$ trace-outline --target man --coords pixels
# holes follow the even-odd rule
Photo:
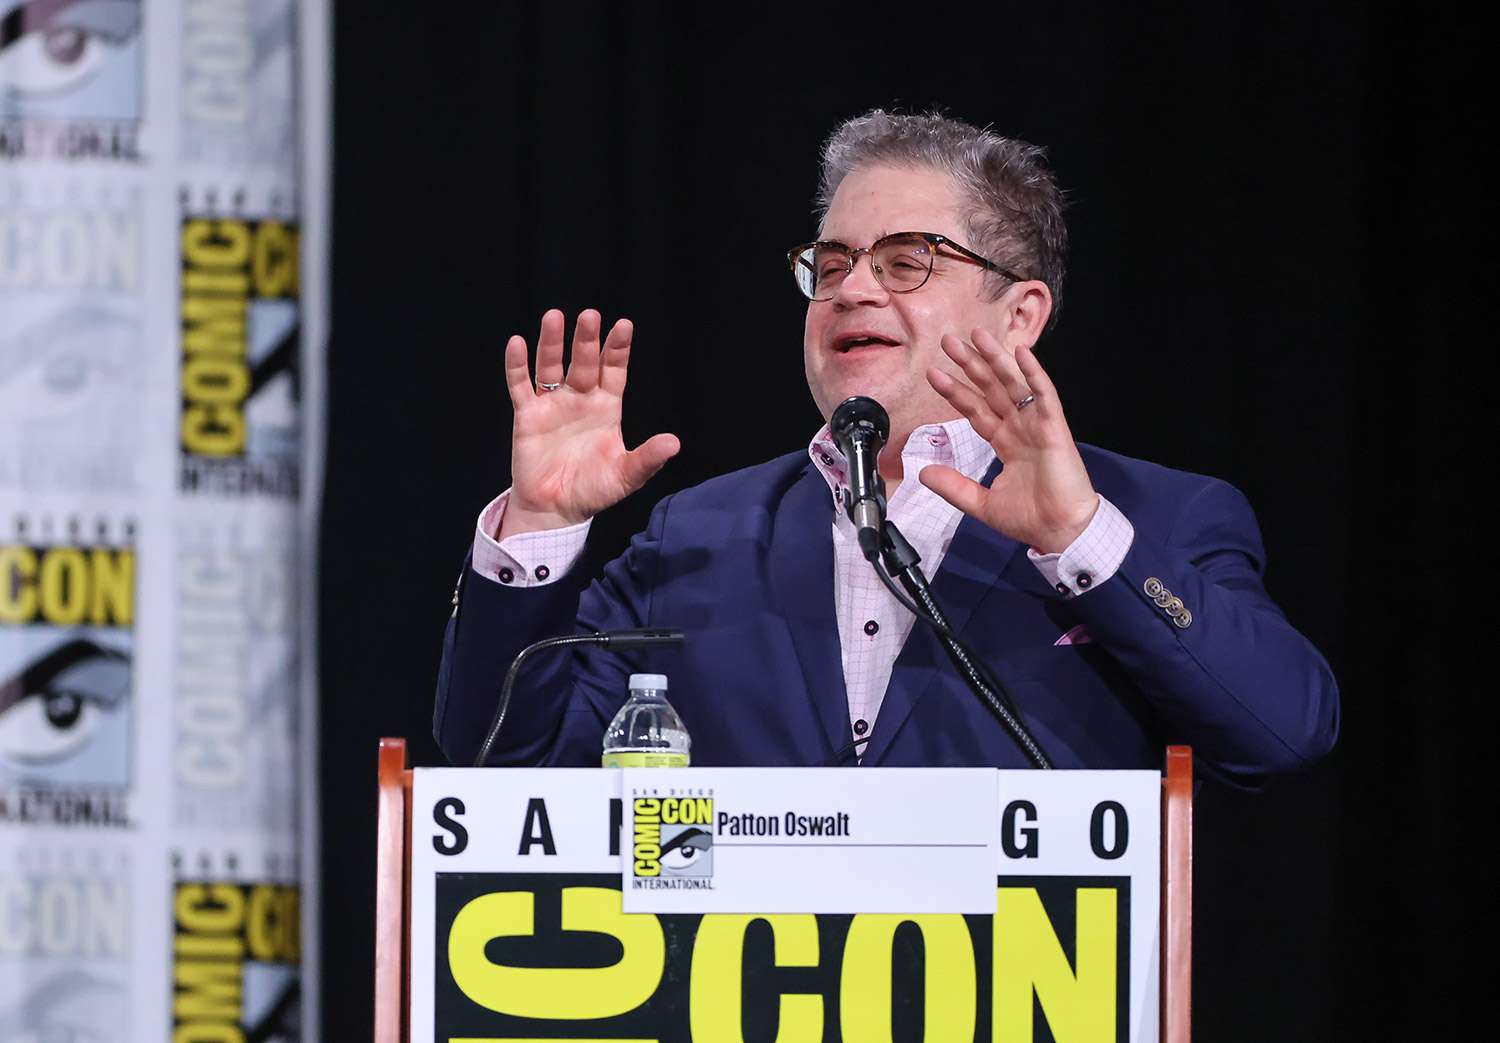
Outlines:
[[[1264,553],[1250,506],[1230,485],[1074,444],[1058,393],[1032,352],[1057,307],[1065,245],[1060,193],[1037,148],[940,117],[890,115],[876,110],[839,127],[824,150],[820,238],[788,255],[808,305],[803,344],[807,382],[825,419],[846,396],[870,395],[890,412],[891,435],[879,461],[893,519],[917,549],[953,627],[999,677],[1024,722],[1057,767],[1158,767],[1166,743],[1189,742],[1209,769],[1246,786],[1323,756],[1336,736],[1337,690],[1325,662],[1266,596],[1260,577]],[[668,433],[627,452],[619,429],[632,326],[621,319],[603,340],[597,312],[579,315],[569,369],[563,372],[563,315],[544,315],[533,382],[522,337],[507,343],[505,371],[514,408],[512,488],[483,511],[446,634],[435,733],[455,763],[471,760],[488,725],[505,665],[528,642],[570,630],[679,625],[688,643],[650,661],[671,676],[671,698],[692,735],[694,764],[1026,765],[1019,747],[952,669],[936,639],[878,584],[837,501],[849,476],[826,425],[808,448],[665,498],[627,552],[589,589],[573,571],[590,518],[637,489],[680,448]],[[627,658],[588,652],[535,661],[510,708],[494,763],[597,765],[603,730],[626,695]]]

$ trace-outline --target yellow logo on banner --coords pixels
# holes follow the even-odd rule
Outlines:
[[[100,547],[0,545],[0,623],[19,625],[39,623],[61,626],[129,627],[133,624],[134,550]]]

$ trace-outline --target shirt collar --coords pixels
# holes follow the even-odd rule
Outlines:
[[[903,472],[914,477],[924,466],[942,464],[951,467],[975,481],[980,481],[995,457],[993,447],[975,432],[967,419],[960,418],[943,423],[924,425],[913,430],[902,451]],[[825,423],[809,444],[809,458],[835,494],[847,483],[847,463]]]

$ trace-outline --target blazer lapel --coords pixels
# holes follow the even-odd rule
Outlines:
[[[1026,546],[997,532],[973,518],[964,517],[935,577],[929,576],[934,598],[948,619],[951,628],[973,647],[980,643],[967,638],[965,630],[978,604],[997,586],[1002,584],[1043,596],[1052,593],[1046,581],[1026,557]],[[931,627],[919,620],[898,657],[861,763],[878,765],[918,701],[935,686],[942,672],[955,670]],[[982,484],[988,487],[1002,468],[997,460],[983,478]],[[1004,682],[1006,678],[1005,663],[985,660]]]
[[[852,760],[854,755],[847,749],[852,739],[838,628],[830,586],[835,581],[832,536],[832,494],[824,480],[809,463],[800,477],[787,492],[774,516],[769,567],[772,587],[778,607],[787,624],[806,682],[808,693],[827,738],[830,762],[836,751],[845,750],[838,762]]]

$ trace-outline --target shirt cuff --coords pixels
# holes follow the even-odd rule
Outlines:
[[[582,556],[591,524],[589,520],[563,528],[516,534],[498,542],[494,537],[500,529],[511,490],[507,490],[485,507],[478,518],[472,556],[472,570],[489,580],[516,587],[536,587],[557,581],[569,572]]]
[[[1133,526],[1112,503],[1100,495],[1096,512],[1085,530],[1061,553],[1042,554],[1028,547],[1027,556],[1054,589],[1065,597],[1079,596],[1108,580],[1117,570],[1131,547],[1134,535]]]

